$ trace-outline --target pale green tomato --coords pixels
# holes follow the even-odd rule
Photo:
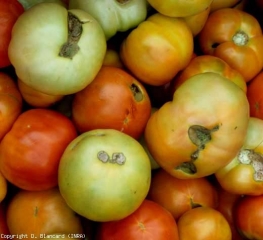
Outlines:
[[[18,0],[18,2],[20,2],[24,8],[26,10],[27,10],[33,6],[39,3],[46,2],[52,2],[57,3],[63,6],[66,6],[64,2],[61,0]]]
[[[80,135],[71,142],[65,150],[60,160],[58,174],[58,183],[61,194],[67,203],[75,212],[88,219],[100,222],[118,220],[123,218],[134,212],[141,204],[148,194],[151,180],[151,165],[147,154],[138,141],[123,132],[111,129],[96,129],[84,133]]]
[[[82,9],[91,14],[101,25],[105,33],[106,38],[108,39],[115,35],[118,31],[123,32],[135,27],[141,22],[145,20],[147,15],[148,6],[148,2],[145,0],[85,0],[69,0],[69,9]]]
[[[16,71],[18,78],[31,88],[50,95],[67,95],[75,93],[85,88],[95,77],[102,65],[106,50],[106,41],[103,30],[98,22],[89,14],[82,10],[68,10],[64,7],[55,3],[39,3],[24,12],[18,19],[13,27],[11,40],[8,50],[9,58]]]

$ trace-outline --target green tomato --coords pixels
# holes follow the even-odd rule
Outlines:
[[[67,203],[75,212],[88,219],[95,221],[101,222],[117,220],[124,218],[134,212],[141,204],[146,197],[150,188],[151,176],[151,165],[147,154],[138,141],[123,132],[111,129],[96,129],[84,133],[80,135],[71,142],[65,150],[60,160],[58,174],[58,183],[61,194]]]
[[[114,36],[118,32],[124,32],[130,29],[136,27],[140,23],[146,19],[148,8],[149,6],[147,0],[87,0],[69,0],[69,9],[80,9],[84,10],[92,15],[101,25],[104,31],[107,40]]]
[[[18,77],[23,83],[36,90],[51,95],[67,95],[75,93],[85,88],[94,78],[103,64],[103,60],[106,53],[107,44],[103,30],[100,25],[91,15],[80,9],[68,10],[64,7],[56,3],[38,3],[23,13],[17,20],[13,27],[11,39],[8,50],[9,59],[14,67]]]

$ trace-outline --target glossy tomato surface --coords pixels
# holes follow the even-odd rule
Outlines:
[[[28,190],[42,190],[57,186],[58,165],[62,154],[67,145],[77,136],[77,133],[74,125],[71,120],[59,113],[52,110],[44,109],[31,109],[20,114],[10,131],[5,136],[1,142],[0,147],[0,168],[4,176],[12,183],[20,188]]]
[[[140,207],[133,213],[125,218],[121,220],[101,223],[98,229],[98,236],[97,240],[136,240],[140,239],[147,240],[179,240],[177,226],[176,222],[172,216],[170,212],[169,212],[158,204],[152,201],[148,200],[144,200]]]

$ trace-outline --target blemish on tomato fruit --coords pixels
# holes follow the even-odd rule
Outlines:
[[[130,87],[131,90],[136,101],[139,102],[143,100],[143,94],[141,90],[137,85],[133,83]]]
[[[193,162],[194,161],[190,161],[188,162],[184,162],[179,165],[175,168],[175,170],[179,170],[184,172],[188,174],[193,174],[197,173],[197,171],[196,167]]]
[[[102,150],[103,151],[99,151],[97,155],[97,158],[104,163],[108,163],[107,162],[114,164],[117,163],[119,165],[123,165],[125,163],[126,159],[126,158],[123,153],[119,152],[115,153],[113,153],[111,159],[110,156],[106,152]]]
[[[83,22],[82,22],[75,16],[72,13],[68,12],[68,37],[67,42],[63,44],[60,50],[59,55],[60,56],[66,58],[72,59],[77,53],[79,50],[78,42],[81,36],[82,32],[82,26]]]
[[[253,177],[255,181],[263,181],[263,156],[260,154],[251,149],[244,149],[240,151],[237,157],[238,161],[242,164],[251,165],[255,171]]]
[[[145,226],[142,222],[138,222],[138,225],[141,230],[146,230]]]
[[[232,41],[238,46],[243,46],[247,44],[249,40],[249,38],[247,34],[243,31],[237,31],[232,38]]]

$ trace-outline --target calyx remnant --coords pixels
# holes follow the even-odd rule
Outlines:
[[[191,125],[188,130],[188,134],[189,138],[193,144],[197,146],[197,148],[190,156],[190,161],[182,163],[175,168],[176,170],[180,170],[186,173],[191,174],[195,174],[197,171],[196,167],[194,163],[198,158],[199,156],[200,151],[201,151],[206,148],[205,147],[208,142],[212,139],[211,133],[218,130],[219,126],[218,125],[212,128],[213,129],[208,129],[202,126],[198,125]]]
[[[68,37],[67,42],[64,43],[61,48],[59,54],[59,56],[66,58],[72,59],[77,53],[79,50],[78,42],[81,36],[82,32],[82,24],[83,24],[76,16],[69,12],[68,13]]]
[[[97,155],[98,159],[104,163],[110,162],[108,163],[114,163],[112,164],[116,163],[120,165],[123,165],[125,163],[126,159],[126,158],[123,153],[119,152],[118,153],[114,153],[112,154],[112,158],[110,158],[110,156],[104,151],[99,151]]]

